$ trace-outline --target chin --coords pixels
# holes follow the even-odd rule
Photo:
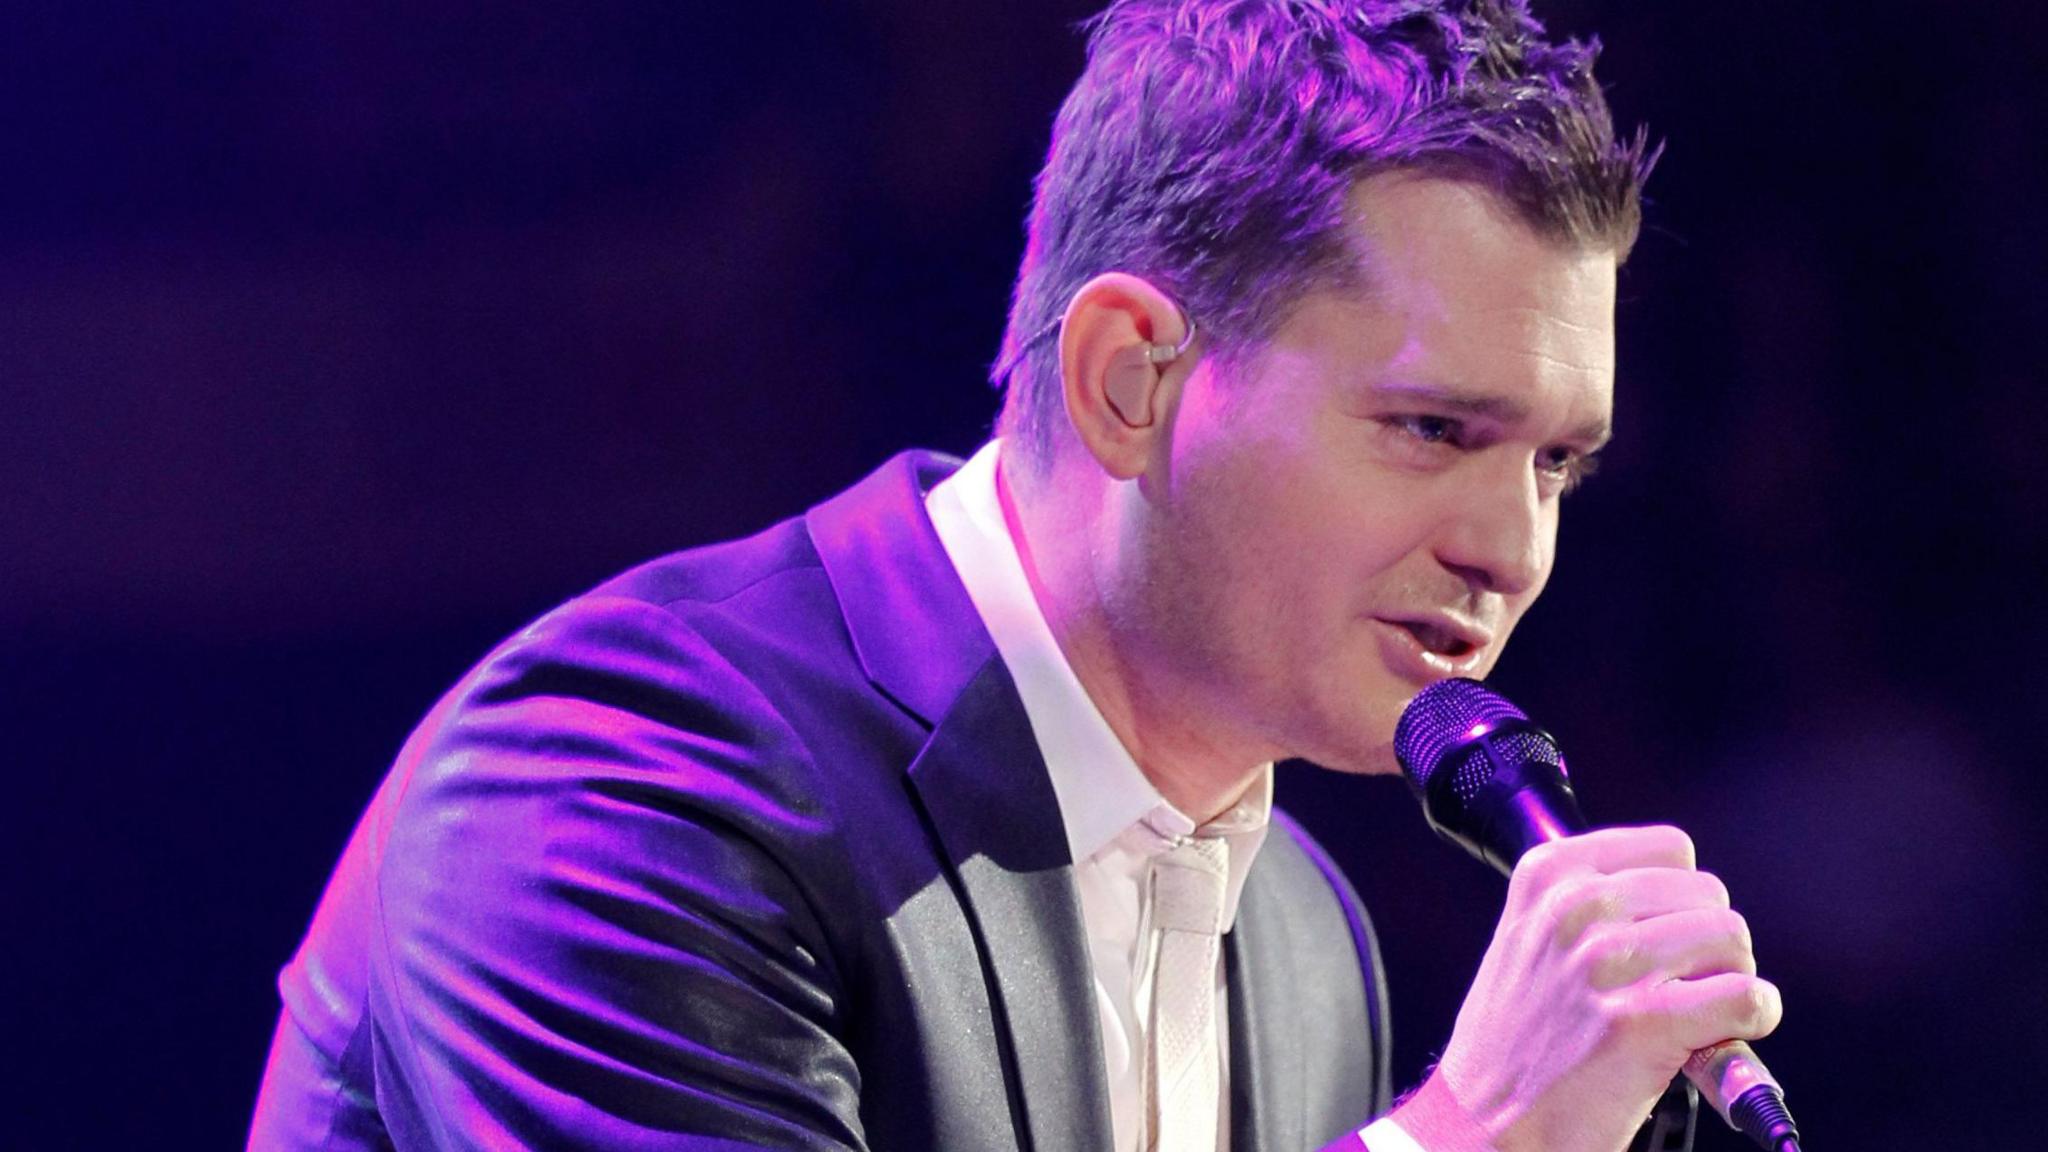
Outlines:
[[[1275,675],[1271,684],[1278,689],[1251,704],[1251,714],[1275,718],[1280,722],[1266,729],[1265,740],[1276,759],[1301,759],[1332,771],[1355,775],[1396,775],[1401,772],[1393,750],[1394,733],[1402,713],[1421,686],[1393,677],[1371,655],[1354,660],[1304,658],[1295,671],[1310,674],[1287,680]]]
[[[1326,770],[1352,775],[1399,775],[1401,769],[1394,755],[1392,745],[1388,742],[1357,750],[1340,751],[1330,755],[1305,758],[1308,762]]]
[[[1318,726],[1317,739],[1300,743],[1298,757],[1328,770],[1355,775],[1397,775],[1401,770],[1393,750],[1393,733],[1401,708],[1406,705],[1403,700],[1390,711],[1374,708],[1362,715],[1355,706],[1345,714],[1326,718],[1326,722]]]

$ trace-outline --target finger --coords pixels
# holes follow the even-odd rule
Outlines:
[[[1509,901],[1531,901],[1564,877],[1586,873],[1609,875],[1645,868],[1695,869],[1695,848],[1689,836],[1675,827],[1661,825],[1638,827],[1608,827],[1542,844],[1528,851],[1511,875]]]
[[[1656,1015],[1663,1018],[1673,1042],[1689,1052],[1732,1039],[1755,1041],[1769,1035],[1780,1023],[1783,1013],[1782,996],[1774,984],[1757,976],[1731,972],[1695,979],[1666,981],[1645,991]]]
[[[1692,979],[1728,973],[1754,976],[1757,971],[1748,924],[1740,914],[1725,908],[1697,908],[1591,932],[1577,949],[1592,986],[1607,991],[1645,980],[1660,981]]]
[[[1555,939],[1560,948],[1570,948],[1596,925],[1632,923],[1698,909],[1728,909],[1730,902],[1726,886],[1710,873],[1673,868],[1638,868],[1615,874],[1569,877],[1558,882],[1548,895],[1557,927]]]
[[[1694,910],[1727,910],[1730,906],[1730,896],[1725,884],[1712,873],[1676,868],[1643,868],[1617,874],[1607,880],[1613,887],[1613,919],[1629,922],[1637,922]]]

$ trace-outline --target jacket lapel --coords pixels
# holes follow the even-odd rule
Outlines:
[[[1089,958],[1058,807],[1021,705],[1002,662],[991,658],[961,694],[910,770],[910,778],[953,871],[993,989],[1000,1034],[1008,1037],[1008,1081],[1017,1086],[1028,1136],[1021,1143],[1036,1150],[1109,1149],[1112,1135]]]
[[[897,457],[857,486],[810,512],[806,523],[842,609],[856,654],[875,686],[932,729],[930,737],[909,770],[909,782],[940,845],[974,934],[998,1027],[1020,1145],[1043,1152],[1110,1148],[1113,1140],[1087,948],[1059,807],[1019,696],[921,505],[925,492],[959,465],[954,459],[914,453]]]
[[[979,668],[996,652],[922,505],[926,492],[959,467],[959,460],[930,453],[903,453],[851,488],[807,513],[806,526],[838,600],[858,659],[873,685],[931,728]]]

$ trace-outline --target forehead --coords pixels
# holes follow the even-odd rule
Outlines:
[[[1477,184],[1390,172],[1359,181],[1349,193],[1347,239],[1358,266],[1357,287],[1341,293],[1311,293],[1297,317],[1372,366],[1434,386],[1470,391],[1537,391],[1582,415],[1611,406],[1616,255],[1608,250],[1576,247],[1541,236],[1492,193]]]

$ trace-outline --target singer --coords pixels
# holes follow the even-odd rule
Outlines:
[[[1624,1147],[1692,1051],[1771,1032],[1781,1010],[1722,887],[1674,828],[1605,829],[1537,846],[1519,861],[1497,932],[1435,1071],[1397,1105],[1387,1078],[1384,992],[1369,919],[1318,847],[1270,803],[1274,761],[1295,757],[1354,774],[1388,772],[1403,704],[1435,681],[1486,675],[1551,573],[1561,503],[1610,435],[1616,269],[1632,247],[1650,155],[1641,134],[1617,136],[1584,44],[1552,40],[1519,0],[1117,0],[1091,25],[1087,66],[1058,112],[994,378],[1006,391],[996,436],[966,462],[909,452],[842,494],[755,537],[656,559],[547,614],[489,654],[420,723],[357,827],[280,988],[283,1005],[250,1136],[250,1148],[928,1149],[1613,1152]]]

